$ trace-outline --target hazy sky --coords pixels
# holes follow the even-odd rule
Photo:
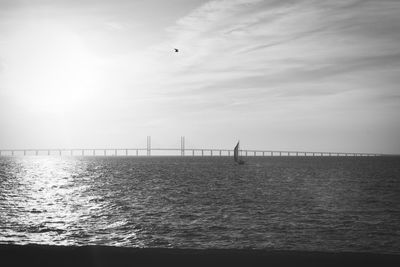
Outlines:
[[[146,146],[146,135],[151,135],[153,146],[179,147],[181,135],[186,135],[187,147],[233,147],[236,140],[240,138],[243,148],[330,151],[400,153],[400,1],[396,0],[299,0],[295,1],[229,0],[214,1],[194,0],[98,0],[0,0],[0,148],[123,147]],[[172,52],[175,47],[180,49],[179,53]]]

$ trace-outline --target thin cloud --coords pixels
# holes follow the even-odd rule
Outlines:
[[[82,63],[87,62],[90,75],[83,75],[73,67],[70,71],[78,78],[88,79],[88,99],[97,99],[93,103],[79,102],[79,106],[67,106],[84,112],[95,128],[102,129],[101,120],[106,119],[108,127],[121,128],[120,132],[140,135],[135,126],[152,125],[160,130],[175,129],[173,135],[180,135],[183,128],[181,119],[190,126],[193,133],[216,136],[210,131],[220,131],[221,136],[231,136],[233,122],[248,129],[249,144],[270,146],[264,139],[264,132],[275,132],[274,145],[285,144],[287,140],[279,139],[283,132],[293,135],[293,143],[297,143],[297,132],[310,133],[308,144],[314,145],[315,137],[313,133],[323,133],[332,136],[343,134],[344,127],[359,122],[353,136],[347,138],[350,142],[331,144],[339,149],[347,145],[354,148],[362,148],[359,137],[368,129],[374,129],[376,135],[374,140],[381,139],[385,141],[369,148],[379,151],[381,146],[390,151],[395,140],[387,141],[384,133],[397,125],[400,108],[398,101],[398,88],[400,73],[400,2],[396,0],[344,0],[330,1],[308,0],[219,0],[205,2],[201,0],[141,1],[72,1],[66,0],[0,1],[0,61],[7,64],[7,69],[0,70],[0,94],[7,92],[15,102],[2,99],[2,109],[21,111],[29,119],[32,109],[44,117],[24,121],[47,123],[47,115],[38,111],[41,105],[47,106],[50,113],[65,122],[64,116],[83,127],[79,113],[68,115],[59,107],[31,99],[30,95],[39,95],[37,100],[52,99],[53,89],[59,86],[69,95],[64,82],[54,78],[47,87],[48,93],[39,94],[34,90],[41,90],[42,84],[33,73],[39,72],[45,82],[52,70],[59,68],[57,73],[62,77],[64,65],[52,60],[59,56],[62,61],[70,62],[64,51],[74,47],[71,66],[82,67]],[[42,56],[53,48],[55,55],[46,57],[50,62],[40,73],[36,66],[43,63]],[[2,126],[16,122],[15,118],[2,118],[0,122]],[[11,136],[22,132],[10,127],[4,127]],[[54,94],[53,98],[62,103],[66,100]],[[321,147],[326,147],[323,138],[319,138]],[[33,90],[31,80],[37,82],[37,88]],[[307,119],[307,130],[300,121]],[[76,95],[76,100],[82,99],[80,90]],[[34,46],[42,53],[33,53]],[[174,53],[173,48],[179,48],[179,53]],[[329,132],[324,128],[329,123]],[[273,124],[274,129],[267,128]]]
[[[397,44],[400,38],[393,34],[397,29],[396,23],[399,19],[395,15],[400,9],[400,5],[392,1],[337,1],[333,2],[307,1],[290,1],[285,3],[273,1],[212,1],[178,21],[177,25],[169,30],[173,37],[174,42],[179,44],[182,49],[188,51],[181,61],[173,67],[171,73],[182,74],[182,83],[187,84],[191,80],[200,83],[203,78],[205,91],[214,83],[217,91],[221,84],[234,84],[238,87],[251,86],[255,84],[264,85],[315,81],[349,72],[358,73],[383,66],[396,67],[398,51]],[[383,14],[387,17],[374,17],[373,14]],[[366,25],[376,25],[369,30]],[[199,85],[196,90],[201,90]]]

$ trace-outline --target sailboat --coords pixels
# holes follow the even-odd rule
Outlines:
[[[239,140],[238,142],[234,149],[234,161],[240,165],[244,164],[245,162],[239,158]]]

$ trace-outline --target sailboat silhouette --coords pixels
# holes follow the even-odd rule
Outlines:
[[[240,165],[243,165],[245,162],[241,159],[239,157],[239,140],[238,142],[234,149],[234,161]]]

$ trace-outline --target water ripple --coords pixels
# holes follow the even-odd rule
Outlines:
[[[2,157],[0,163],[0,242],[21,244],[32,243],[66,245],[85,245],[89,244],[136,247],[223,248],[263,248],[344,251],[360,251],[400,253],[400,159],[387,157],[377,158],[252,158],[243,166],[234,165],[230,158],[178,158],[171,157],[149,158],[119,158],[114,157],[92,158],[28,157],[12,158]]]

